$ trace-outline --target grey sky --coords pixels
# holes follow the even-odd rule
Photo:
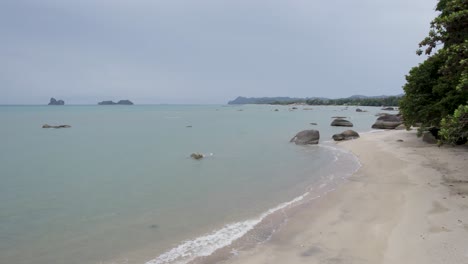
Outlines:
[[[430,22],[435,16],[436,0],[300,0],[267,1],[243,0],[229,1],[215,0],[167,1],[151,0],[0,0],[0,104],[44,104],[51,97],[65,99],[68,104],[94,103],[107,99],[130,99],[138,103],[224,103],[237,96],[346,97],[355,94],[376,95],[401,93],[405,74],[425,58],[414,55],[417,45],[427,34]]]

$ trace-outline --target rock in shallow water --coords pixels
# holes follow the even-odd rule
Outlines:
[[[320,134],[318,130],[305,130],[296,134],[290,141],[290,142],[294,142],[297,145],[303,145],[314,144],[318,144],[320,136]]]
[[[356,131],[352,130],[347,130],[343,132],[342,133],[333,135],[332,138],[336,141],[348,140],[358,138],[360,137],[358,133]]]
[[[199,153],[192,153],[190,157],[196,160],[200,160],[200,159],[204,158],[204,155]]]
[[[45,124],[41,127],[44,128],[69,128],[72,126],[68,125],[59,125],[57,126]]]
[[[350,121],[340,118],[336,118],[338,119],[333,120],[331,124],[331,126],[340,126],[349,127],[353,127],[353,125]]]

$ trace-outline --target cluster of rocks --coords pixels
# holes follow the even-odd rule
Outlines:
[[[99,105],[134,105],[132,104],[134,103],[129,100],[121,100],[117,102],[118,103],[111,101],[102,101],[97,104]],[[65,104],[64,100],[57,100],[54,98],[50,98],[48,105],[65,105]]]
[[[295,136],[289,141],[295,143],[297,145],[311,145],[318,144],[320,139],[320,132],[317,130],[303,130],[295,135]],[[355,139],[360,137],[358,133],[356,131],[352,130],[346,130],[341,133],[333,135],[332,137],[335,141],[339,141]]]
[[[372,126],[372,128],[377,129],[405,129],[403,122],[402,116],[399,114],[395,115],[389,114],[381,114]],[[320,138],[320,134],[318,130],[303,130],[295,135],[290,141],[298,145],[318,144]],[[360,137],[359,133],[353,130],[347,130],[337,134],[332,135],[333,140],[337,141],[341,141],[346,140],[355,139]],[[341,116],[335,116],[333,120],[330,125],[340,127],[354,127],[353,123],[345,119],[347,117]],[[358,112],[364,112],[359,108],[355,110]]]

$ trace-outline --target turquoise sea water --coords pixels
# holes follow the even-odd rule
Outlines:
[[[194,257],[209,254],[220,246],[225,245],[254,227],[258,220],[283,203],[289,202],[312,190],[325,189],[339,178],[356,169],[358,165],[352,155],[339,150],[329,141],[332,134],[340,132],[347,128],[330,127],[331,116],[347,116],[355,125],[353,129],[360,132],[369,130],[380,108],[362,107],[370,112],[356,113],[354,107],[299,106],[297,110],[291,111],[288,106],[251,105],[243,106],[201,106],[150,105],[146,106],[0,106],[0,263],[32,263],[36,264],[67,263],[167,263],[190,260]],[[290,138],[302,129],[319,129],[321,134],[321,145],[302,147],[289,143]],[[60,129],[42,129],[43,124],[69,124],[72,128]],[[189,158],[194,151],[208,155],[205,159],[197,161]]]

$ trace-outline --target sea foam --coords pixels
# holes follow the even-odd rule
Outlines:
[[[162,254],[156,258],[145,263],[147,264],[158,264],[175,263],[180,264],[187,263],[198,257],[208,256],[215,252],[216,250],[230,245],[234,241],[242,237],[250,231],[266,217],[278,211],[286,208],[304,199],[309,193],[308,191],[302,195],[288,202],[283,203],[263,213],[256,218],[247,220],[246,221],[229,224],[222,228],[211,233],[204,235],[193,240],[186,241],[174,248]]]

